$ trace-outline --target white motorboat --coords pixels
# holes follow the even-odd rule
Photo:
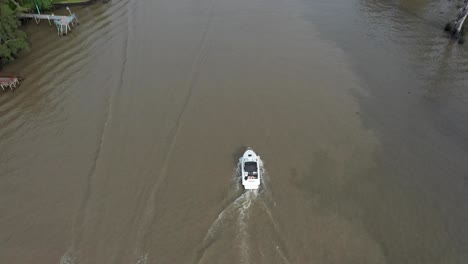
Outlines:
[[[253,150],[248,148],[240,159],[240,167],[242,180],[242,184],[246,190],[258,189],[260,184],[261,178],[261,162],[260,158]]]

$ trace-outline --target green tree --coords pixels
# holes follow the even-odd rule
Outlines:
[[[26,38],[26,34],[22,31],[19,28],[20,23],[15,14],[14,9],[13,11],[6,0],[0,0],[0,65],[8,63],[12,61],[20,50],[28,48],[28,44]]]
[[[34,10],[36,9],[36,4],[40,9],[42,13],[42,10],[51,8],[54,2],[56,2],[56,0],[24,0],[22,1],[21,1],[23,6],[25,6]],[[11,0],[13,1],[15,0]]]

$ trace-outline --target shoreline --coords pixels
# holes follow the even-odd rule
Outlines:
[[[90,5],[96,2],[96,0],[82,0],[80,1],[65,1],[53,3],[53,7],[60,8],[66,7],[69,6],[83,6]]]
[[[88,6],[96,3],[98,1],[94,0],[78,0],[80,1],[68,0],[70,1],[65,1],[53,3],[51,7],[47,9],[41,10],[41,12],[47,12],[57,10],[64,9],[70,6]],[[5,68],[12,63],[22,57],[23,56],[19,55],[25,51],[21,51],[15,56],[14,60],[8,63],[0,65],[0,76]],[[19,26],[19,30],[27,24],[22,22],[20,28]],[[103,3],[107,3],[111,1],[109,0],[102,0]],[[29,41],[29,37],[27,37],[26,40],[30,45],[32,43]],[[23,20],[24,19],[18,18],[19,20]],[[31,51],[31,49],[28,50]]]

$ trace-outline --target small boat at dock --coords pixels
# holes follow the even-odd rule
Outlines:
[[[12,91],[17,87],[19,86],[21,79],[21,78],[15,76],[11,76],[7,77],[0,76],[0,87],[3,91],[7,91],[5,90],[9,89]]]

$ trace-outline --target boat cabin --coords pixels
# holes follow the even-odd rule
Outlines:
[[[244,165],[244,171],[247,172],[247,176],[245,176],[245,179],[257,179],[258,177],[258,166],[257,162],[249,161],[251,162],[245,162]]]

